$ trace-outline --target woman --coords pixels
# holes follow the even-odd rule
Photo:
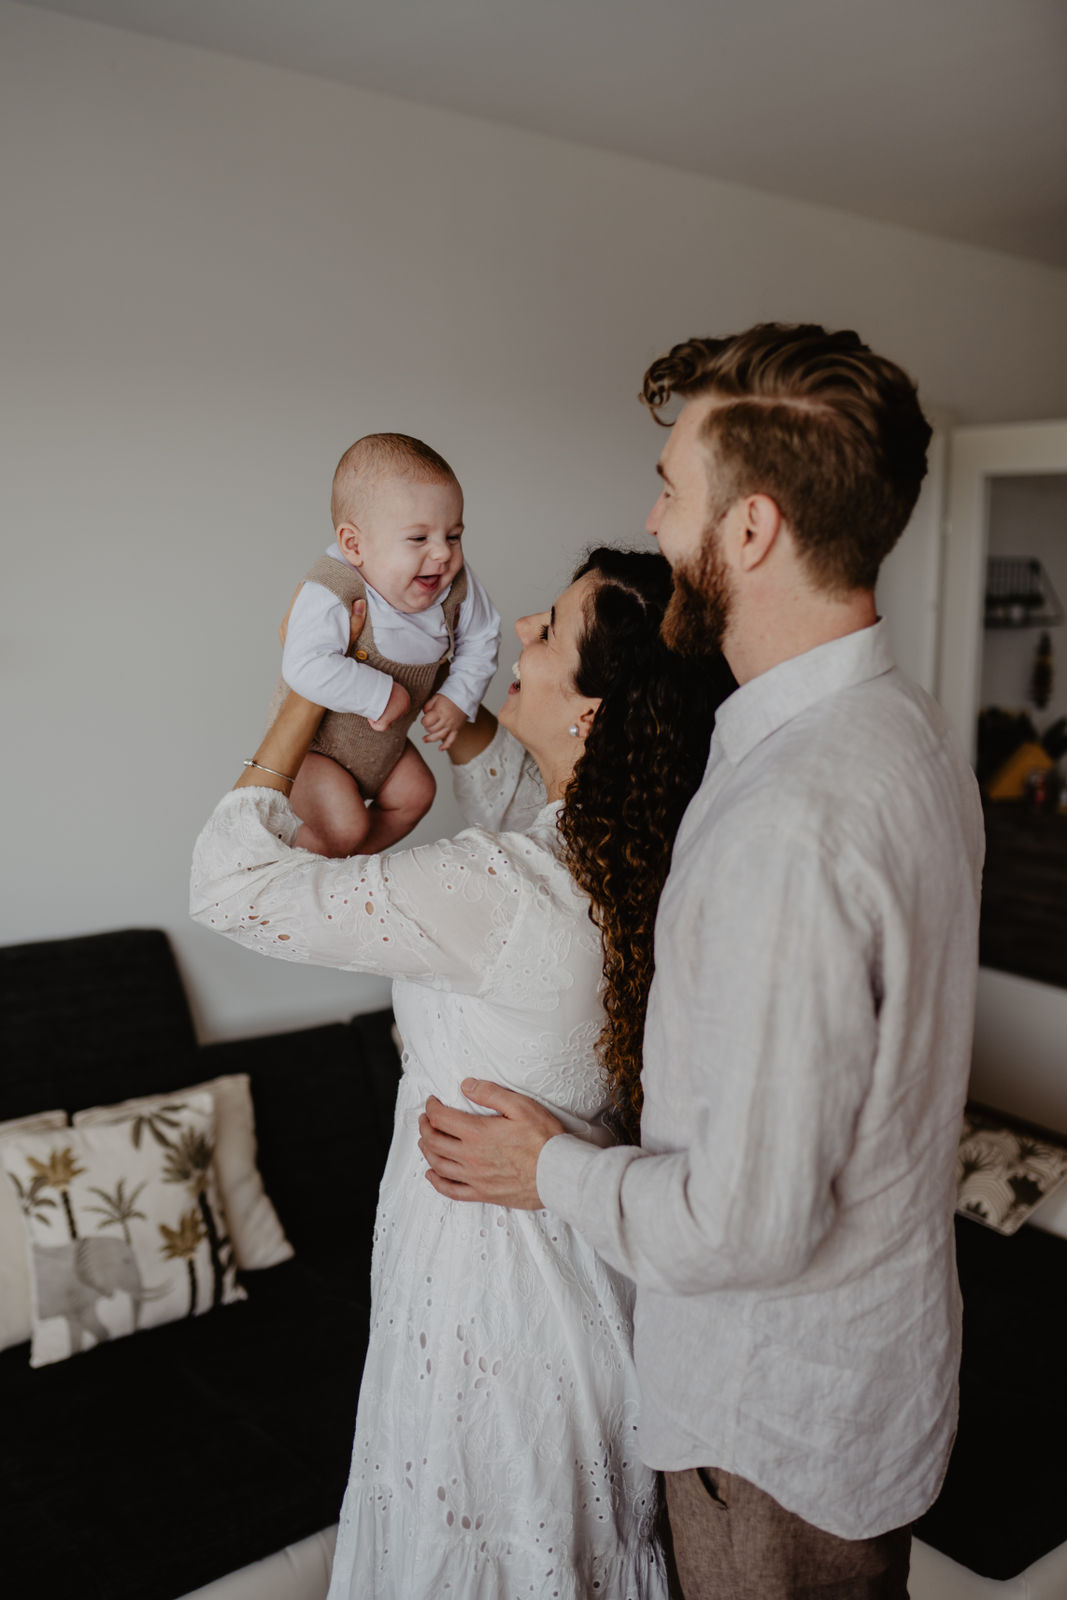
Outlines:
[[[575,1233],[548,1214],[454,1204],[434,1193],[417,1147],[419,1113],[429,1093],[458,1105],[460,1080],[476,1071],[543,1100],[571,1131],[600,1142],[637,1133],[640,1034],[652,965],[652,926],[675,832],[705,765],[715,705],[731,683],[718,657],[703,669],[669,654],[658,637],[671,586],[668,564],[658,554],[595,550],[550,612],[519,621],[522,654],[497,727],[485,710],[452,747],[460,796],[485,824],[448,841],[378,857],[327,860],[290,847],[298,824],[284,796],[316,729],[320,709],[291,694],[236,790],[221,802],[197,843],[192,902],[196,919],[265,953],[394,977],[394,1008],[405,1046],[394,1137],[380,1192],[372,1283],[372,1324],[329,1600],[587,1600],[665,1600],[664,1554],[655,1537],[655,1481],[632,1452],[637,1398],[631,1361],[630,1290]],[[513,826],[520,812],[533,815],[527,831],[487,832]]]

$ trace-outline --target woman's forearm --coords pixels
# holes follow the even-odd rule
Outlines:
[[[466,722],[460,727],[448,752],[450,761],[455,765],[465,765],[485,750],[493,740],[497,727],[497,717],[484,706],[480,705],[473,722]]]
[[[290,690],[270,728],[251,759],[255,765],[247,766],[233,787],[252,786],[270,788],[287,795],[311,744],[323,715],[323,707],[305,699],[294,691]]]

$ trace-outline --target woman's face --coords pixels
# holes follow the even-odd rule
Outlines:
[[[574,682],[579,662],[578,643],[585,627],[584,608],[596,586],[593,574],[586,574],[561,594],[549,611],[520,618],[515,627],[522,646],[516,665],[515,676],[499,714],[500,721],[535,757],[546,776],[564,769],[567,776],[581,750],[586,729],[598,702],[579,694]],[[569,732],[572,726],[580,728],[580,738]]]

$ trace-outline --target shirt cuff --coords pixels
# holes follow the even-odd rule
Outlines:
[[[586,1226],[590,1219],[584,1215],[582,1202],[591,1173],[589,1168],[605,1153],[600,1147],[591,1145],[589,1141],[569,1134],[560,1134],[549,1139],[540,1151],[536,1171],[537,1189],[544,1206],[563,1220],[573,1223],[592,1241],[594,1232]]]

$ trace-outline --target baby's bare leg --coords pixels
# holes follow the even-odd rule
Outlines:
[[[388,848],[410,832],[430,808],[436,791],[435,779],[417,749],[409,742],[399,760],[384,782],[369,813],[370,827],[361,849],[365,853],[372,853]]]
[[[341,857],[364,852],[372,820],[356,782],[348,771],[327,756],[311,752],[306,756],[297,775],[291,794],[292,807],[302,824],[294,840],[297,846],[328,857]]]

